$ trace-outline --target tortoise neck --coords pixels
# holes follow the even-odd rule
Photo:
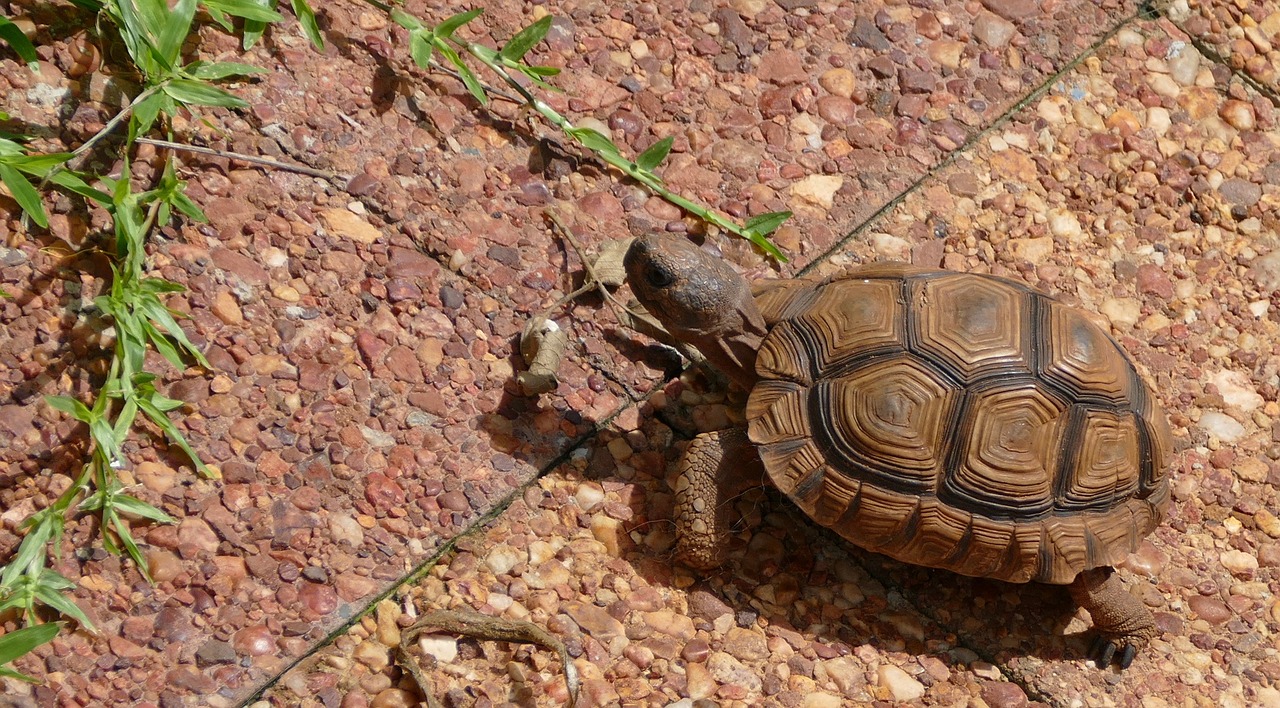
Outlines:
[[[750,391],[759,378],[756,372],[756,357],[767,331],[767,325],[753,300],[748,299],[737,308],[738,317],[730,325],[718,331],[701,333],[691,338],[693,343],[709,362],[746,390]]]

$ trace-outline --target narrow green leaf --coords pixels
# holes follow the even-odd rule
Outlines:
[[[416,17],[396,7],[391,10],[391,19],[406,29],[413,31],[423,27],[423,23]]]
[[[203,211],[197,204],[181,191],[174,192],[172,201],[174,206],[191,220],[201,223],[206,223],[210,220]]]
[[[206,478],[214,476],[206,464],[200,459],[198,455],[165,412],[160,410],[148,401],[139,401],[140,407],[150,420],[163,430],[173,444],[178,446],[184,452],[200,474]]]
[[[519,61],[535,46],[545,37],[553,21],[553,17],[548,15],[524,28],[510,39],[498,54],[505,59]]]
[[[443,44],[437,44],[436,47],[454,66],[463,80],[465,86],[481,105],[487,105],[488,99],[481,84],[478,79],[453,48]]]
[[[162,523],[171,524],[175,521],[171,516],[159,509],[139,499],[127,495],[121,494],[115,496],[113,503],[117,509],[124,513]]]
[[[62,153],[55,153],[9,156],[4,157],[2,162],[26,173],[42,177],[52,169],[65,163],[74,155],[63,151]]]
[[[59,631],[61,623],[51,623],[26,627],[7,633],[0,638],[0,664],[6,664],[51,640]]]
[[[233,16],[265,23],[271,23],[283,20],[283,16],[263,3],[252,0],[202,0],[203,4],[207,9],[220,11]]]
[[[22,673],[13,669],[0,665],[0,678],[9,678],[27,683],[38,684],[42,682],[41,680]],[[1,637],[0,641],[4,641]]]
[[[435,33],[441,37],[448,38],[452,36],[457,29],[479,16],[484,11],[478,8],[472,10],[456,14],[448,18],[435,27]]]
[[[188,338],[185,333],[178,324],[171,311],[152,295],[142,299],[139,304],[143,314],[163,326],[168,336],[174,340],[200,364],[207,367],[208,363],[202,354]]]
[[[87,629],[95,630],[94,626],[87,616],[79,606],[66,596],[44,583],[36,587],[36,596],[44,604],[56,610],[61,614],[74,619]]]
[[[182,45],[191,32],[196,6],[196,0],[177,0],[175,4],[164,12],[154,42],[157,50],[169,68],[179,66]],[[169,5],[162,0],[162,7]]]
[[[46,214],[39,194],[22,173],[7,164],[0,164],[0,180],[8,190],[10,194],[23,210],[40,228],[48,228],[48,218]]]
[[[619,153],[619,148],[610,139],[594,129],[581,127],[570,129],[566,132],[586,148],[599,153]]]
[[[138,570],[149,583],[153,582],[146,562],[131,534],[129,527],[125,521],[116,517],[114,521],[113,527],[125,547],[126,552],[134,561]]]
[[[195,79],[212,80],[218,80],[233,76],[258,74],[266,73],[267,69],[247,64],[232,62],[194,62],[186,67],[187,74]]]
[[[18,552],[6,567],[2,576],[5,586],[13,583],[17,576],[33,572],[37,568],[43,566],[46,553],[46,545],[52,533],[52,527],[47,523],[40,523],[32,527],[19,546]]]
[[[745,231],[763,236],[767,236],[774,231],[793,215],[791,211],[782,211],[780,212],[774,212],[758,215],[747,220],[744,226]]]
[[[92,422],[94,417],[89,408],[80,401],[70,397],[62,396],[45,396],[46,403],[56,410],[66,413],[70,415],[77,420],[88,423]]]
[[[162,278],[151,277],[143,279],[139,284],[143,292],[155,294],[162,293],[184,292],[188,289],[181,284]]]
[[[521,71],[532,78],[555,76],[561,72],[560,68],[545,66],[522,66]]]
[[[71,170],[62,170],[54,173],[49,179],[52,183],[74,193],[103,205],[111,204],[111,196],[102,191],[91,187],[79,173]]]
[[[148,336],[149,340],[156,350],[167,360],[177,368],[182,369],[186,366],[176,346],[161,332],[149,322],[143,320],[142,325]]]
[[[38,57],[35,47],[25,35],[21,28],[5,17],[0,17],[0,40],[5,41],[26,64],[31,71],[39,72]]]
[[[642,170],[647,171],[651,171],[663,162],[668,155],[672,147],[674,140],[674,136],[668,136],[652,145],[639,155],[635,161],[636,165]]]
[[[317,50],[323,51],[325,46],[324,40],[317,23],[315,14],[306,0],[291,0],[291,7],[306,35]]]
[[[164,85],[163,91],[177,101],[186,105],[212,106],[219,107],[244,107],[249,104],[220,88],[190,79],[173,79]]]
[[[420,29],[413,29],[410,34],[410,54],[416,64],[421,68],[425,69],[429,67],[433,51],[433,47],[430,40],[431,34],[428,30]]]
[[[250,19],[246,19],[243,25],[242,36],[243,37],[242,44],[243,49],[248,50],[252,48],[264,33],[268,23],[262,21]],[[260,8],[271,11],[274,11],[277,5],[276,0],[248,0],[256,5]]]

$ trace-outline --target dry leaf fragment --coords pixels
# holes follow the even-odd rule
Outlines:
[[[521,335],[520,342],[521,353],[527,365],[527,370],[517,374],[517,383],[523,395],[532,396],[554,390],[558,385],[556,371],[567,346],[568,334],[553,320],[540,316],[532,319],[527,323]]]

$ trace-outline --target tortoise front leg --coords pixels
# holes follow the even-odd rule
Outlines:
[[[710,570],[722,564],[725,548],[725,542],[735,519],[733,515],[733,500],[745,491],[764,485],[764,470],[754,446],[743,429],[729,429],[699,434],[691,441],[679,465],[675,488],[676,561],[697,570]]]
[[[1068,588],[1077,604],[1089,611],[1099,636],[1089,655],[1100,667],[1109,666],[1119,650],[1118,662],[1121,669],[1127,668],[1138,651],[1157,635],[1154,619],[1149,610],[1127,591],[1120,579],[1109,566],[1082,572]]]

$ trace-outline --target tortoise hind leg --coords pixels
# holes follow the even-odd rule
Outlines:
[[[1109,566],[1082,572],[1068,588],[1075,602],[1089,612],[1099,636],[1089,655],[1099,667],[1106,667],[1117,657],[1121,669],[1127,668],[1135,656],[1157,633],[1153,616],[1136,598],[1127,591],[1119,578]]]
[[[677,536],[676,561],[697,570],[710,570],[722,564],[726,541],[733,523],[733,500],[741,493],[764,484],[764,470],[754,446],[743,429],[729,429],[699,434],[691,441],[680,463],[675,484],[675,501],[674,518]]]

